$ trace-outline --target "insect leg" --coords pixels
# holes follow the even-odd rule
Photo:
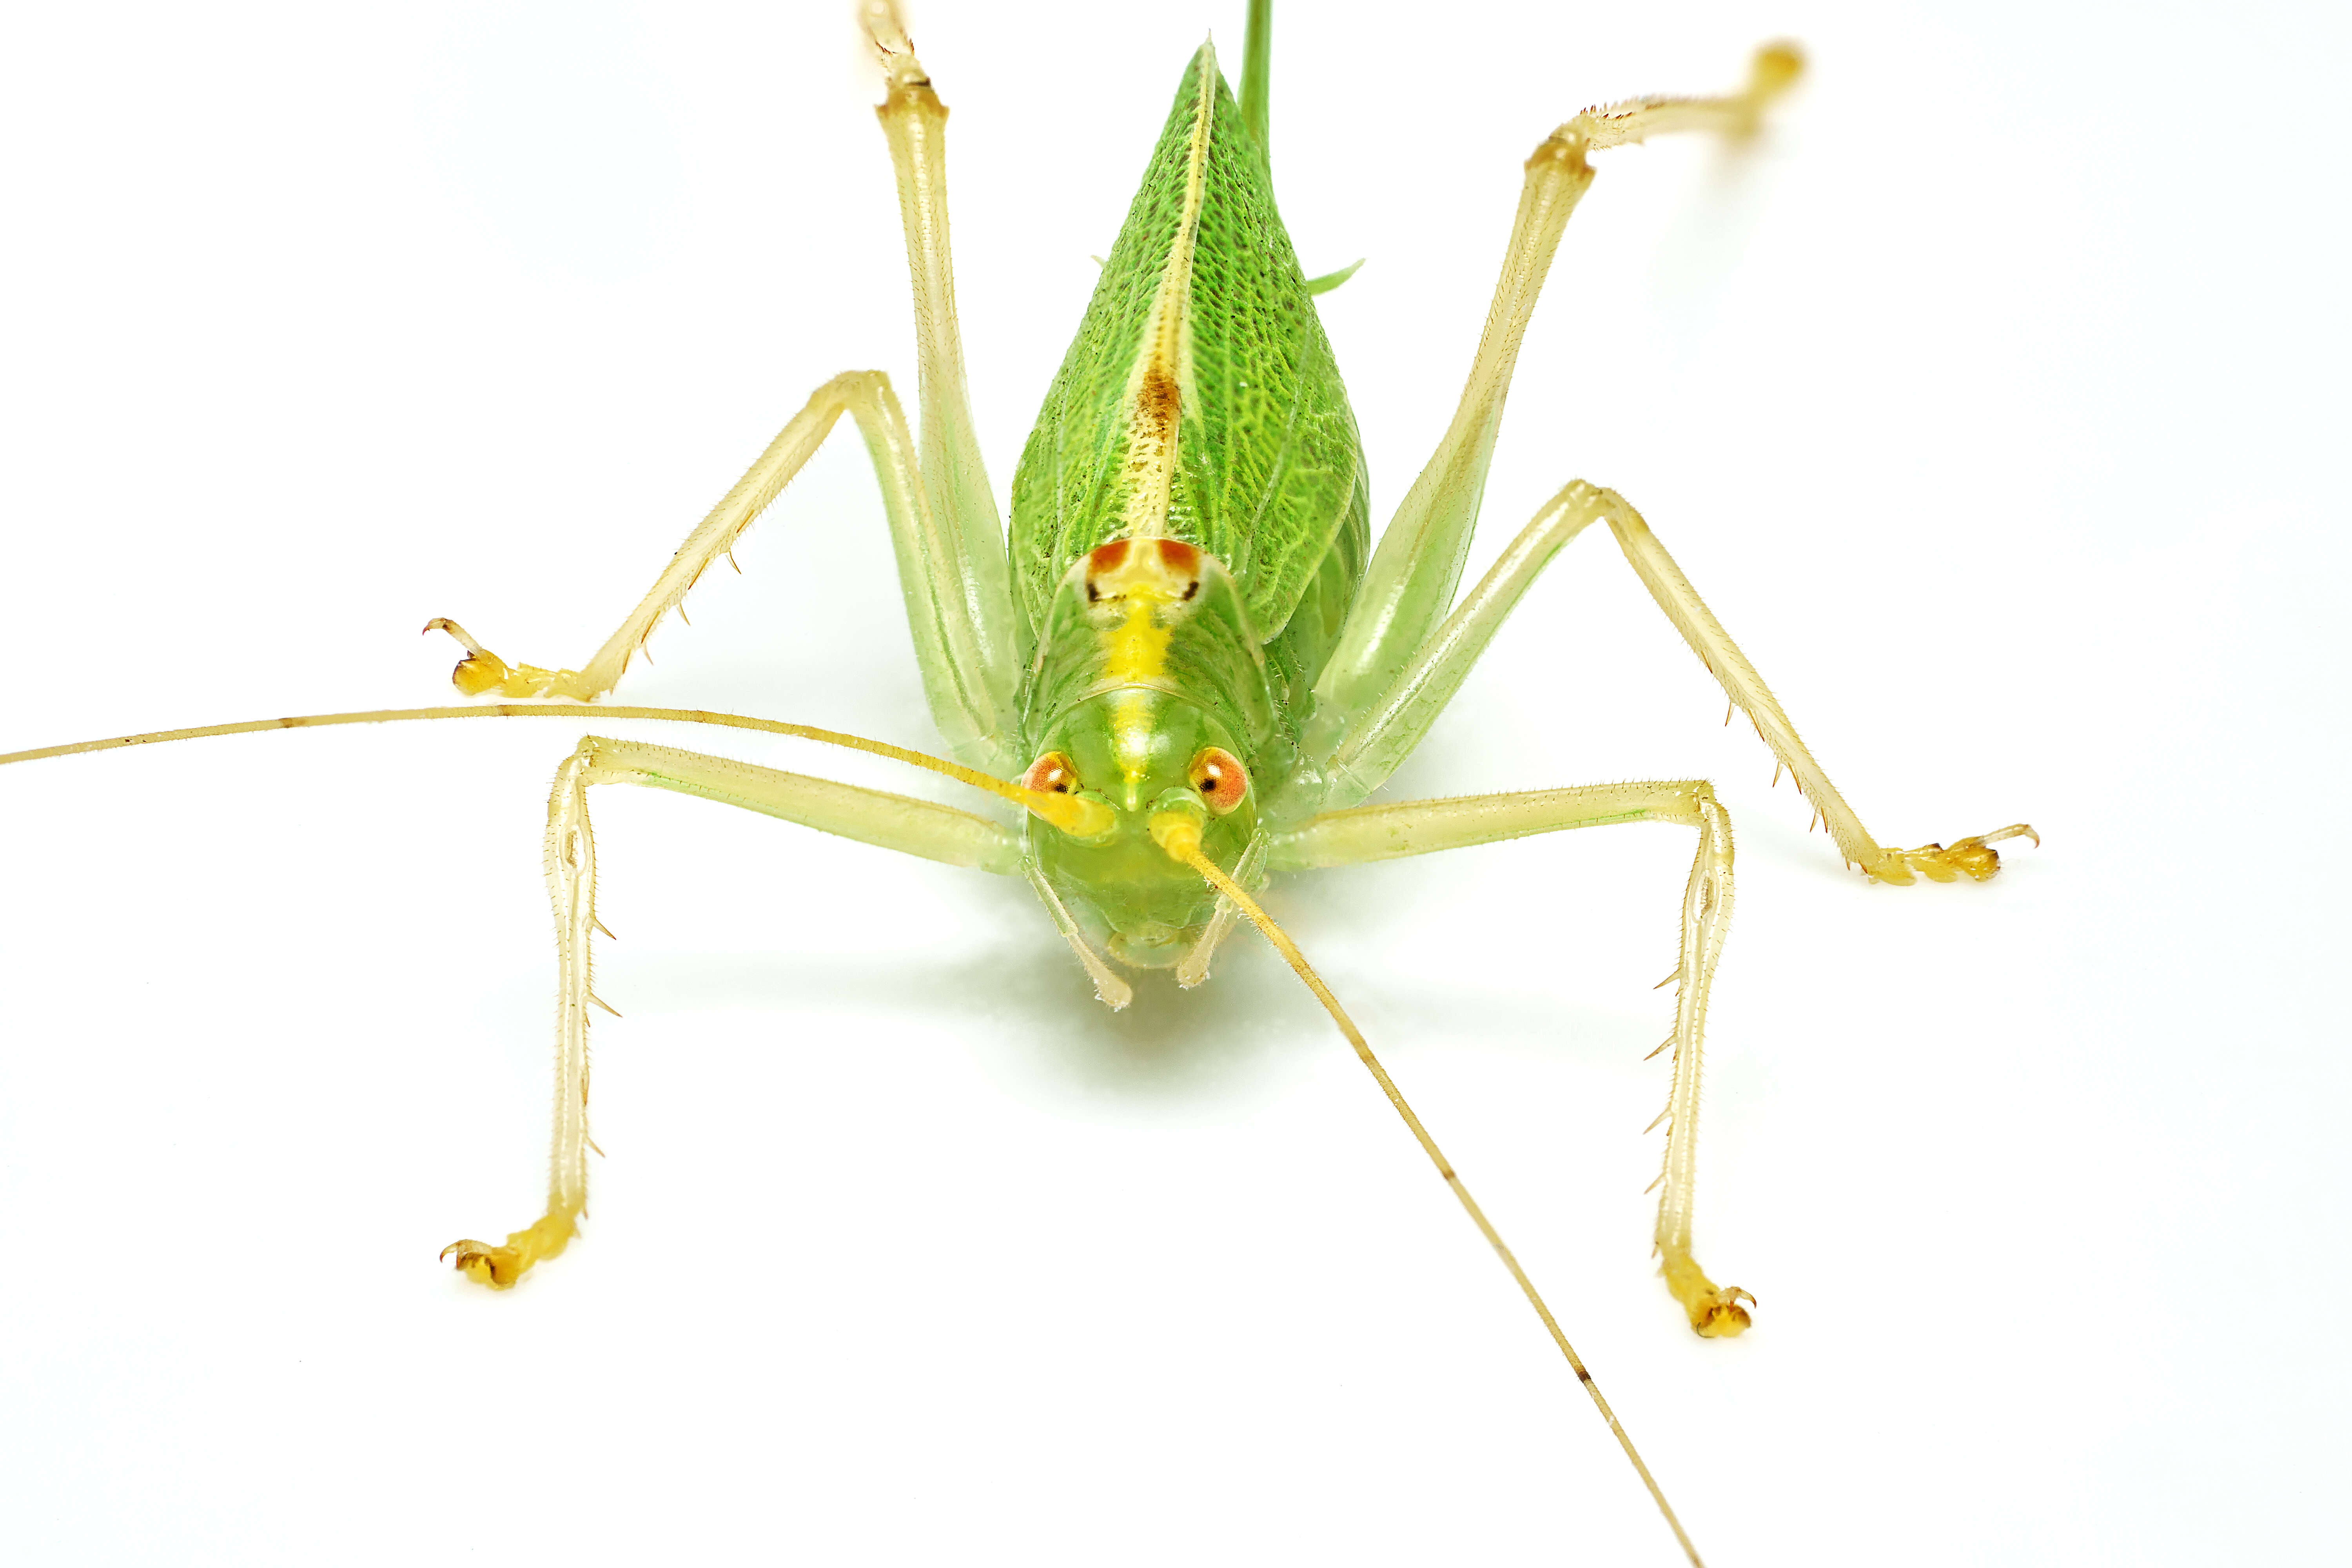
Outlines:
[[[1793,81],[1802,67],[1792,47],[1778,44],[1759,50],[1744,91],[1715,99],[1648,99],[1584,111],[1554,130],[1528,158],[1517,213],[1475,355],[1451,425],[1383,531],[1339,640],[1316,687],[1317,716],[1307,736],[1309,750],[1328,749],[1345,737],[1349,721],[1390,686],[1444,616],[1459,584],[1521,341],[1568,219],[1594,177],[1586,153],[1677,130],[1712,130],[1736,136],[1754,132],[1765,106]]]
[[[1010,695],[1016,675],[1008,568],[1001,521],[983,464],[970,401],[953,283],[943,132],[948,115],[891,0],[867,0],[862,10],[867,34],[886,69],[887,97],[876,110],[892,155],[912,287],[917,339],[920,479],[933,516],[964,559],[962,569],[991,673]]]
[[[945,108],[938,99],[890,0],[867,0],[863,16],[869,37],[887,68],[887,97],[877,111],[892,152],[913,287],[918,347],[919,441],[911,440],[895,395],[881,373],[850,373],[825,384],[686,540],[638,606],[581,670],[509,666],[446,617],[426,626],[451,632],[469,651],[454,679],[466,692],[591,700],[612,688],[660,619],[730,548],[814,451],[845,409],[856,416],[867,441],[884,493],[928,698],[950,752],[973,765],[1004,771],[1018,673],[1003,530],[980,453],[971,409],[953,290],[944,170]]]
[[[976,552],[963,534],[944,523],[927,498],[903,412],[887,376],[878,372],[850,372],[822,385],[684,542],[640,604],[580,670],[509,667],[450,620],[437,617],[425,628],[446,630],[469,650],[452,678],[466,693],[590,700],[611,689],[661,617],[677,605],[704,572],[727,552],[810,458],[845,411],[856,418],[874,462],[908,603],[909,622],[933,717],[955,756],[992,772],[1008,771],[1012,763],[999,753],[1013,731],[1014,683],[1001,539],[988,538]]]
[[[1989,879],[2000,868],[1992,843],[2033,832],[2022,824],[1956,842],[1902,850],[1879,847],[1806,747],[1775,698],[1635,510],[1614,492],[1576,480],[1552,497],[1390,687],[1367,705],[1326,763],[1337,805],[1360,801],[1389,776],[1425,735],[1511,610],[1552,558],[1589,524],[1605,519],[1635,573],[1737,706],[1749,714],[1760,737],[1821,816],[1843,858],[1878,879],[1906,886],[1921,874],[1934,880]]]
[[[921,800],[676,749],[591,736],[583,740],[559,770],[551,793],[545,844],[545,873],[555,918],[559,967],[554,1107],[547,1209],[539,1219],[497,1246],[468,1238],[454,1243],[442,1253],[473,1279],[498,1288],[510,1287],[535,1264],[562,1252],[586,1204],[588,1008],[603,1005],[592,992],[590,937],[596,928],[594,846],[587,803],[588,788],[603,784],[630,784],[698,795],[926,858],[1009,874],[1019,868],[1017,836],[984,817]]]
[[[1708,994],[1731,910],[1733,848],[1729,819],[1705,781],[1618,784],[1384,805],[1324,814],[1276,837],[1270,860],[1276,869],[1303,869],[1387,859],[1571,828],[1646,820],[1696,826],[1700,839],[1684,898],[1671,1089],[1662,1120],[1667,1130],[1655,1240],[1666,1282],[1696,1331],[1706,1336],[1735,1336],[1749,1325],[1748,1291],[1713,1284],[1692,1255],[1692,1224],[1703,1035]]]

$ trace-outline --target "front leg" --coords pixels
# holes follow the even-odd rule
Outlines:
[[[1622,784],[1392,804],[1326,813],[1274,837],[1270,864],[1275,869],[1305,869],[1382,860],[1572,828],[1644,821],[1676,823],[1698,829],[1698,846],[1684,897],[1675,1022],[1671,1037],[1673,1073],[1667,1105],[1657,1120],[1667,1127],[1654,1239],[1665,1281],[1696,1332],[1708,1337],[1735,1337],[1749,1326],[1753,1297],[1741,1288],[1716,1286],[1693,1257],[1692,1231],[1704,1026],[1708,997],[1733,901],[1733,846],[1728,817],[1706,781]]]
[[[498,1289],[511,1288],[531,1267],[565,1250],[587,1203],[588,1009],[606,1006],[592,990],[591,936],[602,927],[595,912],[595,848],[586,795],[592,786],[620,783],[668,790],[768,815],[894,850],[950,864],[1010,874],[1020,865],[1020,843],[1009,830],[972,814],[919,799],[667,747],[590,736],[562,764],[550,795],[544,851],[545,876],[555,919],[559,966],[553,1119],[547,1209],[534,1223],[496,1245],[470,1238],[453,1243],[441,1254],[471,1278]]]

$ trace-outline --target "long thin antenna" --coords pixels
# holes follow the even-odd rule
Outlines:
[[[1645,1462],[1533,1283],[1336,998],[1286,932],[1236,884],[1202,852],[1200,825],[1195,814],[1173,811],[1153,816],[1150,825],[1152,835],[1169,855],[1192,868],[1248,918],[1319,1000],[1528,1300],[1623,1450],[1695,1568],[1703,1568],[1701,1558]]]
[[[996,795],[1078,837],[1090,837],[1108,829],[1115,814],[1103,803],[1071,795],[1034,790],[938,757],[886,742],[810,726],[711,711],[580,703],[533,703],[454,706],[415,710],[369,710],[268,719],[115,737],[0,754],[0,765],[126,747],[285,729],[450,719],[542,717],[654,720],[704,724],[774,733],[864,752],[914,765]]]

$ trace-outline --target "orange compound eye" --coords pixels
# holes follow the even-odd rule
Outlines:
[[[1221,816],[1240,806],[1249,789],[1249,777],[1240,760],[1220,747],[1207,747],[1193,759],[1189,771],[1190,782],[1201,794],[1212,812]]]
[[[1057,752],[1049,752],[1034,762],[1019,781],[1024,787],[1043,793],[1075,793],[1079,786],[1073,764],[1066,755]]]

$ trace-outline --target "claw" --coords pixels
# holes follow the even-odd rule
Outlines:
[[[462,659],[452,670],[452,682],[466,696],[478,696],[499,689],[511,680],[514,673],[495,655],[485,650]]]
[[[1693,1329],[1703,1337],[1737,1337],[1752,1325],[1752,1317],[1740,1301],[1754,1305],[1756,1298],[1740,1287],[1725,1287],[1717,1291],[1712,1300],[1688,1304],[1687,1310]]]
[[[446,617],[435,617],[422,629],[428,634],[436,630],[447,633],[467,650],[467,657],[454,667],[451,682],[467,697],[495,693],[509,697],[579,696],[569,685],[577,679],[578,671],[551,670],[530,665],[509,667],[499,657],[473,639],[460,625]]]
[[[511,1288],[520,1279],[525,1267],[517,1249],[511,1247],[494,1247],[478,1240],[465,1239],[451,1244],[438,1255],[443,1260],[453,1260],[457,1268],[477,1281],[499,1289]]]
[[[1669,1254],[1662,1267],[1670,1290],[1684,1308],[1693,1331],[1704,1337],[1737,1337],[1752,1325],[1752,1318],[1742,1302],[1755,1306],[1756,1297],[1737,1286],[1717,1288],[1686,1254]]]
[[[533,1266],[561,1254],[576,1233],[580,1205],[555,1205],[527,1229],[509,1234],[504,1245],[497,1246],[468,1238],[450,1244],[439,1256],[475,1280],[500,1290],[513,1287]]]
[[[1884,850],[1880,863],[1864,868],[1875,879],[1896,885],[1911,885],[1915,872],[1937,882],[1951,883],[1963,874],[1979,882],[1990,880],[2000,870],[2000,854],[1990,847],[1997,841],[2021,837],[2031,837],[2038,848],[2040,836],[2027,824],[2015,824],[1999,830],[1958,840],[1949,847],[1937,843],[1906,850]]]

